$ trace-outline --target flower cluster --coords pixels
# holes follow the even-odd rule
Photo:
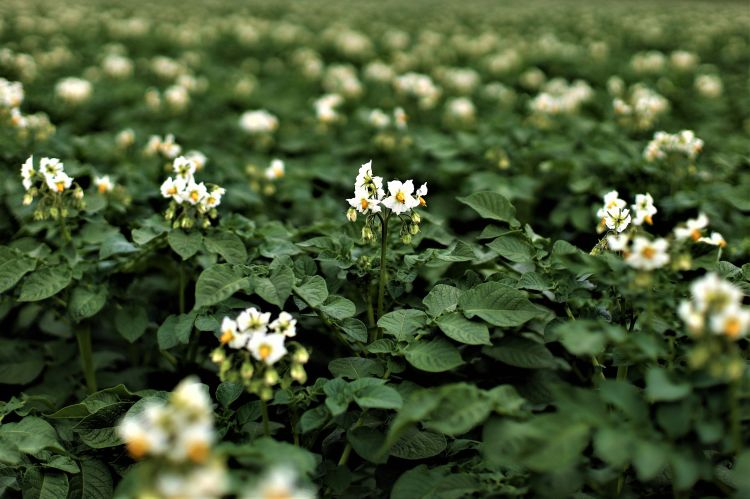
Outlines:
[[[160,497],[220,497],[227,487],[225,466],[222,461],[213,455],[212,448],[216,439],[212,403],[205,386],[196,379],[188,378],[178,384],[167,400],[147,400],[140,411],[128,413],[118,425],[117,432],[125,444],[131,457],[153,465],[144,476],[149,478],[139,483],[139,487]]]
[[[308,378],[303,365],[309,360],[309,354],[303,346],[295,342],[288,343],[295,348],[291,355],[287,347],[287,339],[297,336],[296,321],[289,313],[282,311],[275,320],[271,321],[271,314],[252,307],[243,311],[234,319],[225,316],[221,324],[220,346],[212,354],[212,360],[220,366],[220,376],[223,381],[243,382],[249,392],[257,394],[262,400],[270,400],[273,396],[273,387],[278,384],[285,388],[295,381],[303,384]],[[229,352],[225,351],[225,347],[229,347]],[[291,362],[281,362],[287,359]],[[283,364],[281,369],[276,367]]]
[[[75,105],[81,104],[90,98],[93,90],[92,84],[88,81],[77,77],[70,77],[60,80],[55,87],[55,92],[58,97],[68,104]]]
[[[54,132],[54,127],[45,113],[38,113],[30,115],[26,115],[21,112],[20,107],[23,102],[25,95],[24,89],[21,82],[12,82],[0,77],[0,124],[6,123],[19,130],[19,134],[23,136],[29,132],[33,133],[35,138],[41,140],[45,139]]]
[[[636,130],[647,130],[651,129],[661,116],[665,114],[669,109],[669,101],[661,95],[645,86],[640,84],[636,84],[630,88],[628,96],[616,97],[613,101],[613,108],[617,121],[623,126]]]
[[[738,339],[746,335],[750,326],[750,309],[742,306],[743,294],[741,289],[713,273],[708,274],[692,283],[691,287],[691,299],[682,301],[677,312],[692,335],[699,336],[707,329],[713,333],[734,340]]]
[[[692,162],[703,148],[704,142],[695,136],[694,132],[687,130],[683,130],[676,134],[671,134],[661,131],[655,133],[653,138],[646,147],[643,153],[644,158],[649,162],[655,162],[677,156],[685,156]]]
[[[632,242],[629,234],[620,234],[607,236],[607,245],[610,250],[622,252],[626,263],[635,269],[648,271],[663,267],[670,262],[669,245],[668,241],[663,238],[658,238],[652,241],[645,237],[641,236],[636,236],[632,238]]]
[[[200,183],[196,182],[194,175],[197,169],[197,161],[186,156],[180,156],[174,159],[172,166],[175,176],[167,178],[161,186],[161,193],[163,197],[172,200],[165,214],[166,219],[172,222],[173,227],[187,229],[197,224],[200,227],[208,227],[218,215],[216,208],[220,205],[222,197],[225,193],[225,189],[217,185]]]
[[[53,219],[66,218],[69,213],[69,208],[82,209],[84,205],[82,188],[64,171],[64,164],[57,158],[44,157],[39,162],[38,167],[34,167],[34,159],[31,155],[21,166],[22,185],[26,191],[23,200],[23,205],[30,205],[36,197],[41,197],[33,218],[42,220],[49,217]]]
[[[255,485],[239,496],[242,499],[313,499],[317,496],[312,490],[296,485],[298,475],[292,468],[280,466],[272,469],[265,473]]]
[[[166,159],[171,160],[177,157],[182,152],[182,147],[175,142],[175,138],[173,134],[168,134],[163,138],[157,135],[152,135],[149,139],[144,151],[147,156],[152,156],[159,155]]]
[[[541,92],[529,102],[529,107],[533,114],[544,115],[568,115],[577,113],[583,104],[592,98],[593,92],[590,86],[584,80],[577,80],[572,83],[560,78],[555,78],[546,83]]]
[[[383,177],[374,176],[372,170],[372,161],[362,165],[356,178],[354,189],[354,197],[347,200],[350,206],[347,212],[347,219],[352,222],[356,221],[359,213],[366,216],[365,226],[362,230],[362,238],[367,241],[374,239],[374,234],[371,227],[377,217],[385,227],[392,214],[398,216],[402,222],[400,234],[402,242],[406,244],[410,243],[413,235],[418,234],[421,217],[413,209],[426,206],[427,184],[425,183],[415,191],[414,185],[412,180],[403,181],[395,180],[387,182],[388,192],[387,196],[383,186]]]
[[[631,205],[631,209],[626,208],[627,204],[626,201],[620,198],[618,191],[611,191],[604,195],[603,205],[597,212],[597,217],[600,221],[598,228],[598,232],[603,232],[608,229],[617,233],[621,233],[632,223],[637,226],[641,226],[645,223],[650,225],[654,222],[652,217],[657,213],[652,197],[649,193],[636,195],[635,203]],[[632,210],[634,216],[630,215]]]
[[[674,228],[674,236],[677,241],[691,241],[717,246],[721,248],[726,246],[726,242],[722,235],[718,232],[713,231],[709,237],[704,236],[705,230],[709,224],[709,218],[703,213],[699,213],[698,217],[693,219],[689,219],[683,224],[681,224]]]
[[[394,79],[394,86],[398,94],[415,97],[420,107],[424,109],[430,109],[434,107],[442,94],[442,90],[434,84],[433,80],[427,75],[411,72],[401,75]]]
[[[366,120],[369,125],[378,130],[386,129],[392,126],[399,130],[404,130],[407,126],[408,117],[405,112],[401,107],[397,107],[392,111],[392,116],[381,109],[376,108],[369,111]]]
[[[267,111],[263,110],[256,110],[254,111],[248,111],[242,114],[239,121],[240,127],[246,132],[251,135],[265,135],[274,133],[279,125],[278,118]]]
[[[284,161],[275,157],[265,169],[261,169],[256,165],[251,163],[246,166],[245,170],[250,179],[250,188],[254,191],[261,192],[265,195],[272,196],[276,191],[276,187],[274,184],[285,176],[286,170]]]
[[[327,94],[315,100],[314,104],[317,120],[323,124],[328,124],[336,122],[342,119],[337,109],[344,101],[342,96],[338,94]]]

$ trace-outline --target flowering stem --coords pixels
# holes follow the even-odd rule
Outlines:
[[[377,317],[378,321],[383,315],[385,287],[386,281],[386,257],[388,228],[388,218],[387,214],[385,217],[380,216],[381,222],[381,228],[382,232],[381,237],[380,267],[379,280],[378,300],[377,307]],[[381,336],[382,332],[380,328],[378,328],[375,339],[377,339]]]
[[[88,392],[93,393],[97,391],[97,387],[93,363],[91,337],[91,331],[88,326],[80,325],[75,330],[78,345],[81,364]]]
[[[270,424],[268,410],[267,402],[262,399],[260,401],[264,435],[266,436],[270,436]]]

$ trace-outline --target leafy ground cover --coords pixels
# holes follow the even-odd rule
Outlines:
[[[134,2],[126,4],[8,0],[0,5],[0,186],[3,206],[0,229],[0,495],[25,498],[186,497],[304,498],[613,497],[746,497],[750,492],[748,333],[750,329],[750,121],[748,8],[743,2],[466,2]]]

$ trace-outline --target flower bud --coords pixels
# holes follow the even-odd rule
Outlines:
[[[58,208],[54,207],[51,207],[49,210],[49,215],[53,220],[57,220],[59,215],[59,211]]]
[[[264,375],[264,381],[268,386],[272,386],[278,383],[279,379],[278,373],[274,368],[269,368]]]
[[[309,352],[305,348],[301,347],[294,352],[293,361],[300,364],[304,364],[308,362],[309,358]]]
[[[272,399],[273,397],[273,390],[269,387],[264,387],[262,388],[261,388],[258,394],[261,400],[267,401]]]
[[[246,362],[242,364],[240,373],[243,379],[247,380],[251,379],[254,373],[254,368],[251,362]]]
[[[69,210],[66,208],[61,208],[60,211],[60,215],[62,218],[66,218],[69,214]]]
[[[401,239],[402,243],[406,244],[410,244],[412,240],[412,238],[411,234],[407,233],[403,235],[402,235]]]
[[[409,233],[410,235],[414,235],[418,234],[420,230],[418,224],[410,224],[409,227]]]
[[[373,232],[369,226],[365,226],[362,230],[362,239],[365,241],[370,241],[374,239],[374,235]]]
[[[83,199],[84,195],[84,194],[83,190],[79,187],[78,187],[74,190],[73,194],[75,198],[76,199],[80,200]]]
[[[351,222],[356,222],[357,218],[357,213],[355,209],[353,208],[349,208],[346,214],[347,219]]]
[[[421,223],[421,217],[416,211],[412,211],[411,216],[411,220],[414,224],[418,224]]]
[[[201,225],[202,225],[203,228],[207,228],[210,227],[211,223],[209,219],[205,218],[204,218]]]
[[[174,218],[175,212],[175,208],[174,204],[170,204],[164,215],[166,219],[167,220],[171,220]]]
[[[33,200],[33,196],[32,195],[27,193],[27,194],[24,195],[23,200],[23,205],[27,206],[31,204]]]
[[[221,348],[217,348],[211,352],[211,361],[216,364],[221,364],[226,358],[225,351]]]
[[[304,383],[307,379],[307,375],[304,368],[301,364],[293,364],[290,370],[291,378],[300,383]]]
[[[183,217],[180,222],[180,224],[181,228],[186,229],[191,228],[193,225],[193,221],[191,218],[187,217]]]

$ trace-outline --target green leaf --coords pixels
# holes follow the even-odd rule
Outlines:
[[[357,379],[370,376],[382,377],[385,371],[382,363],[375,360],[362,357],[348,357],[335,359],[329,362],[328,369],[334,376],[352,379]]]
[[[458,312],[452,312],[438,318],[436,322],[440,329],[450,338],[458,342],[471,345],[487,345],[491,344],[489,335],[489,331],[486,325],[470,321]]]
[[[325,280],[319,276],[313,276],[308,278],[299,286],[294,286],[294,292],[300,296],[308,305],[314,308],[318,307],[325,302],[328,297],[328,292]]]
[[[691,392],[691,387],[689,383],[677,383],[672,381],[665,369],[657,367],[651,367],[646,374],[646,388],[645,392],[647,399],[653,402],[660,401],[674,401],[682,399]]]
[[[183,260],[186,260],[194,255],[201,249],[203,242],[203,238],[199,231],[193,231],[187,232],[180,229],[169,231],[167,238],[169,245],[177,254],[181,256]]]
[[[399,340],[407,340],[414,335],[415,332],[426,324],[427,317],[425,313],[419,310],[411,309],[401,309],[385,314],[378,320],[377,325],[382,328],[388,333],[394,336]]]
[[[442,314],[452,312],[458,304],[461,291],[455,287],[443,284],[436,284],[422,302],[426,307],[429,315],[436,317]]]
[[[43,473],[32,467],[28,467],[23,478],[23,499],[59,499],[67,497],[69,489],[68,477],[65,473],[49,471]]]
[[[325,404],[328,409],[334,417],[339,415],[345,412],[350,402],[353,400],[354,392],[347,382],[340,378],[335,378],[325,383],[324,392],[327,396]]]
[[[518,226],[519,224],[515,217],[515,209],[511,203],[503,196],[497,193],[488,191],[474,193],[466,197],[461,197],[457,198],[458,201],[469,206],[477,212],[481,217],[506,222],[513,226]]]
[[[215,231],[206,235],[203,241],[208,251],[219,254],[227,263],[234,264],[242,264],[246,263],[248,255],[245,245],[237,235],[231,232],[225,231]]]
[[[114,319],[115,328],[121,336],[131,343],[135,342],[139,338],[144,334],[148,326],[148,319],[146,311],[143,307],[134,305],[127,305],[116,311]]]
[[[490,394],[472,385],[464,383],[458,383],[453,385],[443,386],[438,390],[438,394],[444,402],[431,411],[425,427],[452,436],[464,434],[485,421],[492,410],[495,402]]]
[[[442,339],[435,339],[430,341],[421,340],[411,344],[406,348],[405,353],[406,360],[413,366],[421,370],[429,372],[441,372],[449,370],[459,366],[464,363],[457,349],[450,343]]]
[[[531,262],[534,249],[527,241],[515,234],[509,234],[497,238],[487,245],[491,249],[507,260],[518,263]]]
[[[113,495],[113,483],[112,476],[106,464],[97,459],[83,458],[80,462],[81,472],[70,479],[70,492],[69,499],[110,499]]]
[[[44,358],[44,352],[40,349],[36,348],[32,348],[26,343],[9,340],[0,340],[0,384],[17,385],[26,384],[34,380],[43,370],[45,365]]]
[[[19,301],[24,302],[42,300],[53,296],[68,286],[72,279],[72,273],[70,268],[66,265],[57,265],[43,268],[34,272],[24,279],[21,289]]]
[[[104,307],[107,299],[107,288],[102,286],[90,287],[79,285],[73,291],[69,300],[68,309],[71,317],[73,321],[77,322],[95,315]]]
[[[10,445],[24,453],[34,455],[44,450],[50,450],[60,452],[65,452],[59,441],[55,429],[48,423],[42,419],[34,416],[28,416],[16,423],[5,423],[0,426],[0,440]]]
[[[351,318],[345,318],[340,324],[341,329],[351,340],[365,343],[368,338],[368,333],[367,328],[363,322],[357,319]]]
[[[100,259],[106,259],[113,255],[133,253],[138,251],[138,248],[126,239],[122,234],[119,232],[108,237],[100,247],[99,256]]]
[[[239,267],[229,264],[215,264],[202,272],[198,278],[195,291],[195,309],[214,305],[224,300],[232,295],[239,290],[248,288],[249,282],[248,278],[244,276]]]
[[[459,300],[459,305],[469,319],[477,316],[493,325],[501,327],[512,327],[521,325],[534,318],[543,316],[544,312],[529,301],[523,293],[511,287],[495,282],[488,282],[479,285],[464,293]]]
[[[80,421],[73,429],[79,434],[81,441],[91,448],[99,449],[118,446],[123,444],[116,433],[116,427],[122,417],[133,404],[129,402],[115,402],[102,407]]]
[[[302,434],[307,433],[320,427],[328,421],[330,414],[328,410],[323,404],[314,408],[310,409],[303,413],[300,419],[300,430]]]
[[[558,365],[554,357],[544,345],[535,342],[522,337],[505,337],[495,343],[494,347],[484,349],[483,352],[489,356],[506,364],[527,369],[540,369],[544,368],[555,369]]]
[[[372,385],[357,391],[354,396],[355,401],[361,408],[395,409],[399,409],[403,403],[401,396],[395,389],[384,385]]]
[[[356,307],[353,302],[343,297],[336,295],[330,295],[323,305],[319,307],[321,311],[332,318],[341,320],[349,318],[355,315],[356,311]]]
[[[4,246],[0,246],[0,293],[3,293],[13,287],[24,275],[33,270],[36,266],[35,260],[26,256],[11,248]]]
[[[264,278],[259,278],[254,280],[254,292],[266,301],[283,309],[284,304],[290,295],[292,291],[295,279],[293,270],[287,266],[281,266],[271,271],[270,277]]]
[[[242,384],[230,382],[223,382],[216,388],[216,399],[223,407],[227,408],[240,397],[244,390],[244,386]]]
[[[415,428],[411,428],[404,433],[394,444],[390,450],[390,455],[403,459],[414,460],[425,459],[436,456],[445,450],[447,446],[446,437],[441,434],[428,431],[420,431]]]

